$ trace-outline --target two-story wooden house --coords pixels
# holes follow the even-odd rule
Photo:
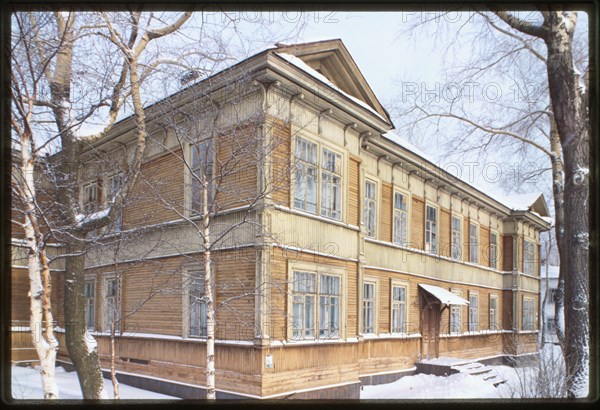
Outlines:
[[[206,312],[201,296],[205,290],[196,279],[202,272],[202,233],[199,229],[203,189],[195,177],[202,168],[213,182],[209,188],[214,288],[217,307],[216,384],[218,397],[281,398],[358,398],[361,383],[383,383],[413,372],[416,361],[445,355],[460,358],[513,358],[537,351],[540,232],[550,228],[543,196],[531,197],[518,206],[501,201],[443,170],[392,133],[393,124],[340,39],[332,40],[270,48],[147,108],[149,142],[141,179],[101,248],[89,251],[86,274],[86,322],[98,341],[103,367],[108,368],[108,336],[112,311],[118,310],[122,318],[116,345],[117,369],[122,381],[185,397],[203,397]],[[89,212],[105,207],[119,183],[118,165],[133,147],[133,118],[127,118],[86,151],[90,162],[81,184],[81,208]],[[57,320],[62,321],[60,288],[57,284]],[[69,362],[63,342],[58,360]]]

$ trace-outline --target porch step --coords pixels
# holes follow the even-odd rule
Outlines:
[[[475,377],[478,377],[484,381],[490,383],[496,387],[501,384],[506,382],[506,379],[504,379],[492,368],[480,363],[476,362],[467,362],[452,366],[451,368],[461,373],[468,374]]]

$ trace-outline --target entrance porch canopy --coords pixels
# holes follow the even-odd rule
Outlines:
[[[433,297],[438,300],[444,305],[469,305],[469,302],[461,297],[454,294],[440,287],[437,286],[422,284],[417,285]]]

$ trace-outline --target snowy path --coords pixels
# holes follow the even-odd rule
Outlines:
[[[12,366],[12,394],[14,399],[43,399],[43,393],[41,385],[41,378],[38,370],[28,367]],[[60,399],[82,399],[82,395],[78,380],[75,372],[66,372],[63,367],[56,366],[56,375]],[[153,400],[178,399],[178,398],[148,391],[133,387],[123,384],[119,384],[121,399],[138,399]],[[113,398],[113,390],[111,380],[104,379],[105,389],[109,398]]]

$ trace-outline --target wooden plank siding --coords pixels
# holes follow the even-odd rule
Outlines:
[[[290,190],[291,183],[290,178],[291,172],[290,165],[291,163],[290,158],[292,147],[291,129],[289,124],[277,119],[270,119],[268,126],[270,126],[272,151],[272,184],[273,188],[272,197],[274,202],[279,205],[291,207]]]
[[[361,160],[357,157],[353,156],[349,156],[349,162],[348,187],[349,185],[348,194],[348,210],[347,214],[348,218],[348,223],[353,225],[360,226],[360,203],[361,187],[359,182],[360,176],[360,168]]]
[[[392,200],[393,192],[393,186],[389,183],[383,182],[382,184],[381,205],[380,212],[381,210],[380,221],[379,239],[388,242],[392,242],[392,215],[393,211],[392,208],[393,204]]]
[[[217,137],[216,174],[217,193],[215,200],[219,210],[235,208],[253,203],[257,196],[257,168],[260,163],[267,160],[259,154],[263,151],[260,147],[261,141],[259,124],[251,123],[232,127],[220,132]]]
[[[128,202],[123,213],[123,230],[141,226],[161,223],[180,218],[175,211],[168,209],[170,205],[175,207],[179,212],[183,212],[184,183],[184,166],[180,158],[183,153],[179,150],[172,153],[165,153],[143,164],[141,170],[140,175],[129,197]],[[167,205],[161,203],[161,198],[165,201]]]
[[[415,248],[423,250],[424,248],[424,233],[425,203],[423,198],[413,195],[412,198],[411,231],[411,245]]]
[[[11,270],[11,321],[17,321],[22,322],[19,324],[29,326],[30,313],[29,292],[29,276],[27,268],[19,268],[13,267]]]
[[[486,228],[480,225],[479,236],[480,236],[479,240],[480,244],[479,243],[480,259],[479,264],[486,267],[490,267],[490,251],[489,247],[490,241],[490,232],[489,228]]]
[[[501,240],[502,244],[503,252],[501,262],[502,260],[502,269],[505,271],[513,271],[513,237],[510,235],[503,235]]]
[[[451,257],[451,212],[445,208],[441,208],[440,217],[440,226],[439,245],[440,253],[442,256]]]

